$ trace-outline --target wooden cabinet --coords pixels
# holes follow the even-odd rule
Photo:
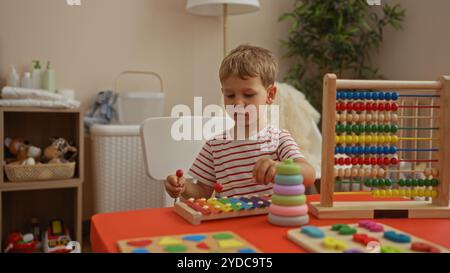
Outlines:
[[[0,244],[3,250],[5,246],[4,243],[9,233],[15,231],[28,232],[32,218],[39,218],[43,233],[52,219],[61,219],[70,231],[72,239],[82,243],[82,186],[84,174],[83,162],[84,152],[83,121],[83,114],[77,109],[66,109],[62,110],[33,108],[0,107],[0,138],[3,142],[0,146],[0,153],[2,165],[0,179]],[[51,137],[61,137],[72,141],[78,150],[75,173],[73,178],[62,180],[16,182],[9,182],[4,169],[4,137],[18,137],[26,139],[33,145],[43,148],[49,145]]]

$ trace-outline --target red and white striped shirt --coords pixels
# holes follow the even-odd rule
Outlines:
[[[223,190],[217,195],[232,197],[232,196],[252,194],[272,194],[272,185],[257,184],[254,180],[252,174],[255,165],[258,160],[262,158],[270,158],[275,161],[282,161],[289,158],[294,159],[304,157],[300,151],[298,146],[289,133],[285,130],[281,130],[268,126],[259,132],[256,140],[227,140],[221,135],[206,142],[189,171],[189,175],[200,182],[213,187],[217,182],[223,185]]]

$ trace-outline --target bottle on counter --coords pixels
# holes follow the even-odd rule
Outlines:
[[[50,62],[47,63],[47,68],[44,74],[42,85],[42,88],[50,92],[54,92],[53,93],[56,91],[56,87],[55,72],[53,68],[51,66]]]
[[[33,60],[32,63],[32,69],[33,67],[32,74],[32,88],[35,89],[41,89],[41,80],[42,76],[41,71],[41,66],[39,61],[37,60]]]
[[[19,80],[19,76],[14,66],[12,64],[11,66],[11,70],[7,80],[7,86],[15,87],[19,87],[20,85]]]
[[[24,88],[33,88],[32,85],[31,73],[29,72],[25,72],[23,77],[22,78],[21,83],[21,87]]]

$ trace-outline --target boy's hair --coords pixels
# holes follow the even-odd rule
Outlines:
[[[265,88],[275,83],[278,71],[278,63],[272,52],[261,47],[246,45],[240,45],[229,53],[223,60],[219,71],[219,75],[221,82],[230,76],[239,76],[241,79],[245,79],[249,77],[255,77],[259,76]]]

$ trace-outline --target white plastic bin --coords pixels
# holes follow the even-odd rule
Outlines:
[[[91,138],[93,162],[94,190],[94,212],[99,213],[161,207],[167,206],[166,202],[164,186],[162,182],[150,179],[146,174],[139,130],[139,125],[96,125],[91,128]]]
[[[137,125],[142,123],[146,119],[152,117],[158,117],[163,116],[164,112],[165,95],[163,89],[163,81],[158,73],[147,71],[124,71],[118,75],[115,81],[115,90],[118,94],[117,104],[119,120],[120,124],[127,125]],[[132,75],[130,74],[151,76],[155,77],[159,80],[160,86],[160,91],[129,91],[127,92],[119,91],[118,83],[120,78],[125,75]]]

